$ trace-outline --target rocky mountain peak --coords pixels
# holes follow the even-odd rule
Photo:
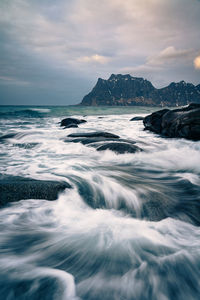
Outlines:
[[[151,82],[141,77],[133,77],[129,74],[121,75],[123,74],[111,74],[108,80],[98,78],[97,83],[90,93],[83,98],[81,105],[93,105],[97,106],[104,105],[122,105],[120,106],[129,105],[138,105],[161,106],[174,106],[185,105],[189,103],[194,102],[200,103],[200,85],[195,87],[192,83],[187,83],[183,80],[177,83],[173,82],[168,86],[161,89],[157,89],[153,86]]]

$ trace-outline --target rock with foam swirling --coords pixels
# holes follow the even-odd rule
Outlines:
[[[92,138],[100,137],[105,138],[117,138],[118,140],[119,136],[108,132],[98,131],[94,132],[90,132],[82,133],[77,133],[69,134],[68,137],[72,137],[77,138],[79,137]]]
[[[162,135],[167,137],[176,138],[185,138],[191,140],[200,140],[200,104],[193,103],[185,107],[178,109],[172,110],[166,109],[155,112],[150,115],[146,116],[143,121],[145,128],[146,129]]]
[[[60,124],[61,127],[70,128],[74,127],[78,127],[78,125],[83,123],[87,122],[87,121],[83,119],[70,118],[66,118],[62,120]]]
[[[137,151],[141,150],[139,147],[135,146],[136,142],[132,140],[124,139],[121,138],[117,135],[108,132],[104,132],[98,131],[97,132],[79,133],[75,133],[68,135],[67,139],[64,141],[66,142],[81,143],[81,144],[90,146],[95,148],[99,151],[107,150],[108,149],[115,152],[120,154],[127,153],[134,153]]]

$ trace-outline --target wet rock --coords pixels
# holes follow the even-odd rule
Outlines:
[[[137,116],[135,118],[134,116],[131,120],[130,118],[130,121],[137,121],[145,119],[143,118],[145,117]]]
[[[162,118],[165,113],[169,111],[168,109],[164,109],[153,113],[152,114],[145,117],[143,121],[145,128],[146,129],[150,130],[156,133],[161,133],[162,129],[161,126]]]
[[[108,132],[104,132],[98,131],[97,132],[81,133],[77,133],[69,134],[68,137],[80,137],[93,138],[97,137],[110,138],[117,138],[118,140],[119,136]]]
[[[112,142],[104,144],[96,149],[98,150],[96,151],[100,151],[109,150],[114,151],[114,152],[119,154],[130,153],[134,153],[140,151],[141,151],[141,149],[135,145],[127,143],[121,142]]]
[[[83,119],[70,118],[66,118],[61,121],[60,126],[68,128],[69,128],[71,127],[67,127],[71,125],[76,125],[87,122],[87,121]]]
[[[193,103],[188,106],[180,109],[170,110],[167,109],[155,112],[152,114],[145,117],[143,121],[145,128],[149,130],[167,137],[177,137],[184,138],[192,140],[200,140],[200,104]]]
[[[15,176],[6,176],[0,175],[0,206],[3,206],[10,202],[26,199],[39,199],[52,200],[56,200],[58,196],[58,193],[62,191],[67,188],[71,188],[71,185],[65,182],[61,182],[46,180],[38,180],[26,178]]]

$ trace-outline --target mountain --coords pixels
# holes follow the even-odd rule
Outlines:
[[[106,80],[99,78],[95,86],[90,93],[85,96],[80,104],[84,106],[129,106],[135,105],[146,106],[180,106],[188,104],[192,102],[200,103],[200,84],[196,86],[190,83],[186,83],[184,80],[178,83],[172,83],[168,86],[160,89],[156,89],[151,82],[145,79],[131,76],[129,74],[125,75],[117,74],[118,75],[112,74],[108,80]]]

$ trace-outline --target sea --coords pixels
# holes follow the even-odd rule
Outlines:
[[[129,121],[136,116],[145,116],[161,108],[151,107],[92,107],[70,106],[0,106],[0,173],[2,176],[11,175],[41,180],[65,181],[73,187],[59,194],[57,200],[51,201],[34,199],[22,200],[10,203],[0,209],[0,300],[7,300],[117,300],[200,300],[200,143],[184,139],[166,138],[145,130],[142,121]],[[91,146],[66,141],[67,136],[72,133],[82,133],[96,131],[104,131],[119,135],[123,139],[133,140],[143,151],[132,153],[117,154],[109,150],[99,152]],[[80,124],[78,128],[63,129],[58,122],[67,117],[86,119],[86,123]],[[8,135],[6,139],[1,139],[4,135]]]

